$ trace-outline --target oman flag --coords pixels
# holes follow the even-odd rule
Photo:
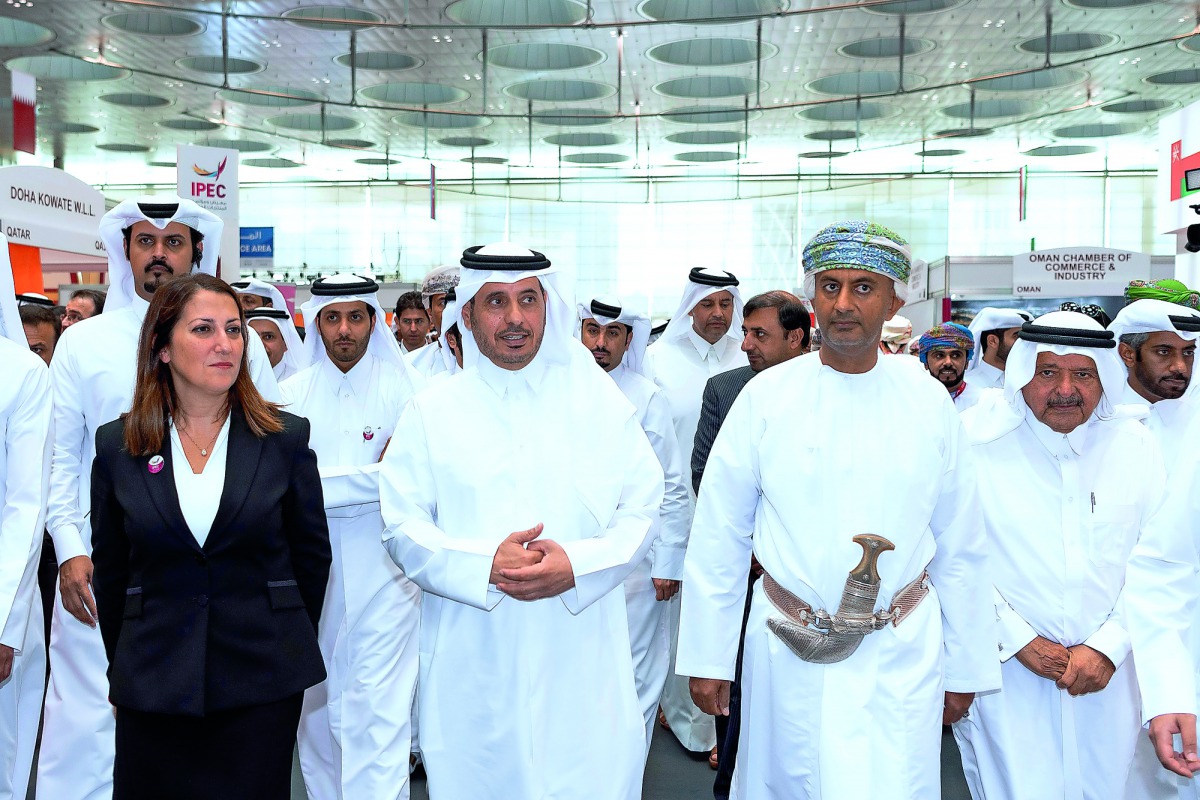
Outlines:
[[[33,154],[36,150],[36,79],[32,75],[14,70],[11,74],[12,91],[13,143],[14,149]]]

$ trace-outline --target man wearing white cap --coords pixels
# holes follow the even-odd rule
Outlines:
[[[3,498],[3,511],[0,515],[0,799],[24,798],[29,783],[40,716],[46,659],[42,613],[36,573],[42,543],[51,449],[51,393],[49,373],[43,361],[29,352],[17,311],[6,239],[0,234],[0,357],[5,365],[6,380],[0,386],[0,421],[3,427],[4,458],[0,458],[0,494]]]
[[[249,311],[265,307],[286,310],[287,306],[281,291],[273,284],[254,278],[234,282],[230,284],[238,295],[244,311]]]
[[[268,306],[261,306],[244,312],[247,324],[256,332],[266,352],[277,380],[281,383],[308,365],[308,351],[304,346],[293,321],[285,306],[281,308]]]
[[[685,563],[677,672],[688,675],[696,703],[708,713],[727,715],[752,553],[764,571],[754,587],[744,640],[739,748],[731,796],[744,800],[869,798],[887,800],[939,797],[942,725],[958,719],[975,693],[999,687],[992,608],[978,585],[987,581],[986,548],[976,493],[977,479],[953,402],[916,359],[884,357],[879,350],[881,325],[904,303],[913,256],[907,243],[890,229],[863,221],[849,221],[825,227],[804,249],[805,288],[824,336],[821,349],[763,371],[745,386],[723,423],[707,461]],[[893,480],[863,484],[864,468],[898,458],[906,467]]]
[[[1006,362],[1003,393],[990,393],[962,416],[982,473],[1006,475],[1004,482],[979,482],[989,545],[990,571],[994,585],[1002,690],[976,697],[969,714],[953,727],[974,797],[1038,797],[1047,800],[1122,797],[1141,722],[1131,640],[1142,672],[1134,628],[1158,625],[1151,614],[1137,613],[1147,582],[1126,576],[1138,570],[1133,552],[1141,539],[1188,537],[1164,504],[1166,482],[1158,446],[1145,426],[1118,412],[1113,400],[1123,394],[1126,374],[1115,354],[1116,337],[1091,318],[1078,312],[1056,311],[1023,326]],[[1181,708],[1162,707],[1166,687],[1147,698],[1145,717],[1191,709],[1193,697]],[[1113,464],[1137,464],[1137,469],[1113,470]],[[1021,514],[1012,513],[1013,497],[1020,498]]]
[[[312,800],[401,799],[409,797],[410,714],[417,675],[417,633],[420,610],[420,590],[395,566],[380,542],[383,528],[379,504],[379,463],[400,413],[416,392],[418,382],[404,362],[377,299],[378,283],[368,278],[346,273],[313,282],[311,299],[301,307],[311,331],[304,344],[311,365],[280,386],[286,408],[312,422],[310,445],[317,455],[333,554],[329,585],[317,632],[328,674],[326,681],[306,691],[298,744],[307,793]],[[407,442],[401,441],[393,449],[407,455]]]
[[[633,408],[573,335],[577,314],[566,279],[543,255],[509,243],[469,248],[462,257],[458,323],[463,328],[464,370],[428,386],[406,407],[394,434],[408,449],[390,448],[383,461],[380,486],[387,549],[408,577],[423,588],[419,706],[424,711],[419,738],[432,797],[485,799],[587,797],[596,800],[638,800],[645,757],[645,734],[635,686],[622,582],[650,550],[652,523],[662,501],[664,475]],[[613,466],[600,477],[582,467],[591,463]]]
[[[1182,456],[1192,453],[1189,444],[1182,435],[1197,407],[1193,394],[1189,392],[1193,371],[1197,340],[1200,336],[1200,311],[1158,299],[1139,299],[1123,308],[1109,326],[1118,341],[1117,352],[1129,373],[1123,394],[1113,402],[1138,406],[1147,412],[1146,424],[1156,436],[1163,451],[1169,473]]]
[[[653,546],[646,559],[626,578],[624,584],[637,689],[646,726],[646,743],[648,752],[659,702],[669,669],[670,641],[665,602],[677,594],[686,550],[689,522],[689,499],[684,476],[684,464],[677,444],[669,406],[657,386],[642,375],[641,371],[651,320],[619,301],[599,298],[578,306],[581,323],[581,340],[637,410],[637,418],[652,446],[665,475],[664,496],[656,522]],[[589,462],[588,470],[604,470],[608,466]]]
[[[1196,341],[1200,334],[1200,312],[1190,307],[1159,299],[1136,299],[1121,310],[1108,327],[1118,341],[1117,351],[1128,372],[1123,395],[1116,401],[1145,410],[1144,423],[1154,435],[1164,456],[1164,467],[1172,482],[1185,484],[1193,457],[1194,438],[1189,429],[1197,418],[1195,398],[1188,392],[1193,372]],[[1148,737],[1139,737],[1126,791],[1126,796],[1149,800],[1173,800],[1184,797],[1196,797],[1192,781],[1182,779],[1162,768]],[[1200,650],[1200,626],[1194,620],[1193,645],[1194,652]]]
[[[442,323],[446,306],[450,301],[459,280],[459,268],[455,266],[444,266],[433,269],[424,279],[421,289],[422,302],[429,314],[431,330],[439,335],[430,345],[421,348],[410,354],[406,355],[406,359],[412,368],[423,377],[430,378],[444,372],[454,372],[457,368],[450,365],[454,362],[453,356],[449,355],[440,335],[444,331]],[[454,315],[444,316],[448,321],[444,328],[449,328]]]
[[[190,200],[164,196],[124,201],[102,217],[99,231],[108,252],[110,284],[103,313],[71,326],[62,334],[50,369],[54,396],[54,445],[47,522],[60,566],[58,597],[52,616],[50,653],[51,673],[46,699],[43,737],[38,763],[37,795],[57,800],[104,797],[111,793],[115,725],[107,698],[106,657],[98,628],[91,587],[90,532],[87,516],[90,508],[90,475],[97,429],[129,409],[135,381],[137,344],[142,324],[156,287],[195,270],[215,275],[223,223]],[[278,387],[258,337],[247,338],[250,373],[261,394],[269,400],[278,400]]]
[[[697,267],[690,271],[681,302],[660,338],[647,350],[645,372],[662,390],[670,405],[677,440],[685,464],[690,464],[704,387],[711,376],[748,364],[747,356],[740,348],[743,304],[736,277],[728,271]],[[662,699],[663,720],[684,747],[693,752],[715,752],[716,732],[713,719],[695,707],[686,684],[671,671]],[[674,598],[669,609],[669,623],[672,665],[674,664],[679,618],[679,600]],[[690,502],[696,501],[689,482]]]
[[[1030,314],[1014,309],[987,307],[981,309],[968,326],[976,345],[965,376],[966,383],[981,388],[1003,388],[1005,362],[1021,325],[1031,319]]]

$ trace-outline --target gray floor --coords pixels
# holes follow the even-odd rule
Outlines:
[[[656,727],[644,780],[643,800],[708,800],[711,796],[713,773],[704,757],[697,758],[683,749],[669,733]],[[948,734],[943,737],[942,761],[943,765],[943,800],[969,800],[969,795],[965,784],[953,737]],[[428,800],[425,781],[420,778],[412,783],[411,800]],[[297,767],[293,779],[293,800],[308,800]]]

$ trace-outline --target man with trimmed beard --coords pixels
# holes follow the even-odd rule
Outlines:
[[[644,558],[651,544],[651,526],[662,501],[664,474],[630,403],[573,336],[578,314],[563,279],[545,256],[509,242],[467,249],[457,290],[465,369],[418,392],[401,416],[393,437],[405,447],[390,447],[381,464],[380,487],[385,547],[409,578],[422,587],[419,705],[422,711],[420,742],[431,797],[479,800],[586,797],[590,800],[639,800],[646,753],[644,726],[634,682],[623,581]],[[606,465],[602,475],[582,469],[587,464]]]
[[[920,337],[918,354],[919,358],[931,375],[945,386],[960,413],[979,402],[981,389],[964,381],[967,365],[972,357],[975,345],[973,336],[968,328],[952,322],[947,322],[935,326]]]
[[[172,195],[126,200],[104,215],[99,230],[108,254],[111,285],[102,314],[76,323],[63,332],[50,368],[54,399],[54,441],[47,522],[60,567],[58,597],[53,610],[50,649],[51,672],[45,704],[42,742],[38,761],[37,796],[57,800],[91,800],[111,795],[115,724],[108,697],[107,660],[99,629],[91,586],[90,479],[97,429],[129,409],[135,382],[139,333],[155,289],[195,270],[215,275],[223,222],[193,202]],[[246,336],[250,373],[261,394],[268,400],[279,400],[278,387],[259,337]]]
[[[977,345],[965,376],[967,382],[981,388],[999,388],[1003,386],[1005,362],[1021,325],[1031,319],[1030,314],[1014,309],[984,307],[971,321],[969,329]]]
[[[683,472],[684,467],[672,423],[669,406],[658,387],[643,376],[641,370],[650,328],[650,318],[635,312],[621,301],[597,298],[578,306],[581,323],[580,338],[601,368],[605,370],[636,409],[638,421],[647,436],[665,474],[664,496],[655,524],[651,551],[626,579],[624,585],[637,690],[646,726],[646,747],[648,755],[658,705],[669,669],[670,646],[666,603],[678,593],[687,543],[689,500]],[[588,469],[603,469],[604,465],[589,464]]]

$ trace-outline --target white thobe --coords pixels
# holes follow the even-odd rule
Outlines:
[[[280,384],[298,372],[291,368],[286,358],[285,358],[272,368],[272,372],[278,384]]]
[[[669,672],[670,650],[667,603],[658,601],[652,579],[681,580],[688,535],[689,500],[683,464],[667,402],[655,384],[621,363],[608,373],[636,410],[636,417],[652,446],[665,475],[664,495],[656,523],[651,551],[624,582],[636,687],[646,727],[646,741],[648,753],[660,699]]]
[[[382,465],[380,488],[387,549],[411,579],[423,588],[419,682],[420,740],[431,796],[451,800],[498,798],[628,800],[639,798],[646,747],[635,688],[624,597],[618,587],[649,550],[651,524],[662,500],[663,474],[630,405],[600,369],[591,377],[536,361],[519,371],[504,371],[482,358],[477,366],[427,386],[404,411],[394,435],[408,449],[388,451]],[[488,582],[497,546],[513,532],[528,529],[543,522],[542,538],[560,543],[570,561],[576,585],[558,596],[524,603],[501,593]],[[599,478],[587,468],[590,463],[613,468]],[[563,381],[561,371],[578,379]]]
[[[880,587],[875,609],[888,609],[896,592],[928,570],[930,592],[905,620],[866,636],[856,651],[842,662],[825,665],[801,661],[767,627],[767,619],[779,616],[756,581],[744,639],[740,741],[731,797],[746,799],[934,798],[940,794],[940,744],[944,691],[978,692],[999,686],[992,607],[979,587],[987,582],[986,544],[977,498],[976,475],[959,418],[944,387],[932,380],[917,359],[881,357],[868,373],[846,375],[822,364],[819,352],[789,360],[757,375],[742,391],[720,429],[705,468],[705,485],[719,487],[700,496],[686,559],[677,671],[682,675],[729,680],[734,676],[751,553],[779,584],[815,608],[838,609],[847,576],[863,553],[851,537],[868,532],[888,538],[896,547],[879,558]],[[883,482],[864,478],[885,461],[906,467]]]
[[[130,304],[71,325],[59,340],[50,369],[53,392],[54,439],[47,523],[59,564],[78,556],[91,556],[91,535],[89,522],[91,465],[95,455],[95,431],[130,408],[136,378],[137,346],[140,329],[149,304],[136,295]],[[111,794],[115,723],[108,699],[107,660],[99,630],[85,625],[64,610],[58,587],[52,615],[50,651],[51,672],[45,703],[42,742],[38,760],[37,796],[59,800],[105,798]],[[259,336],[247,336],[250,373],[260,393],[269,401],[279,400],[278,387]]]
[[[983,404],[964,417],[982,475],[1003,477],[979,482],[989,542],[1003,680],[1002,691],[976,698],[967,717],[953,727],[973,796],[1078,800],[1121,799],[1140,725],[1138,699],[1123,592],[1126,564],[1141,532],[1161,509],[1165,479],[1157,445],[1144,427],[1131,419],[1089,420],[1064,437],[1029,415],[1012,431],[993,439],[989,433],[992,406]],[[1075,697],[1031,671],[1013,656],[1038,635],[1068,648],[1082,643],[1104,654],[1118,668],[1103,691]],[[1014,498],[1019,498],[1021,513],[1013,513]],[[1137,465],[1132,469],[1113,469],[1120,464]]]
[[[993,366],[981,359],[974,368],[968,369],[964,376],[968,384],[974,383],[979,389],[1004,388],[1004,371]]]
[[[1176,400],[1161,400],[1151,404],[1127,383],[1120,403],[1137,407],[1145,411],[1146,417],[1142,420],[1154,435],[1162,452],[1167,474],[1174,480],[1189,471],[1180,469],[1194,460],[1194,439],[1188,434],[1188,428],[1197,418],[1197,402],[1191,394]],[[1175,775],[1162,767],[1147,736],[1139,736],[1135,748],[1135,757],[1126,788],[1126,797],[1145,800],[1200,800],[1200,789],[1195,782]],[[1200,603],[1191,612],[1193,636],[1191,640],[1193,656],[1200,656]],[[1200,582],[1200,573],[1194,579]]]
[[[37,580],[49,476],[52,402],[49,373],[43,361],[21,345],[0,337],[0,358],[5,365],[6,379],[0,385],[0,423],[3,427],[4,454],[0,461],[0,490],[4,499],[0,511],[0,644],[14,649],[12,670],[8,678],[0,682],[0,800],[26,797],[40,718],[46,661],[41,600]]]
[[[646,350],[644,373],[658,385],[669,403],[677,440],[684,463],[689,465],[706,382],[714,375],[748,364],[747,357],[732,337],[724,336],[712,345],[689,327],[685,336],[657,341]],[[661,701],[664,714],[672,732],[686,749],[695,752],[710,751],[716,744],[715,724],[712,717],[701,712],[692,701],[687,682],[676,675],[675,664],[681,600],[678,595],[668,605],[668,626],[671,648],[671,669]],[[689,520],[695,501],[690,480],[685,485],[689,495]]]
[[[980,400],[985,389],[969,381],[966,381],[962,391],[958,396],[953,398],[954,406],[960,413],[977,404]]]
[[[413,352],[406,353],[404,357],[411,368],[427,380],[433,379],[437,376],[449,372],[440,341],[435,341]]]
[[[383,525],[379,507],[379,459],[413,390],[398,371],[369,352],[345,374],[325,357],[279,387],[288,411],[310,419],[310,446],[317,456],[333,553],[329,583],[317,632],[328,675],[326,681],[306,691],[298,744],[306,788],[311,800],[342,798],[402,799],[409,797],[410,712],[416,684],[420,591],[396,566],[381,544]],[[401,440],[392,445],[404,453],[409,444]]]

